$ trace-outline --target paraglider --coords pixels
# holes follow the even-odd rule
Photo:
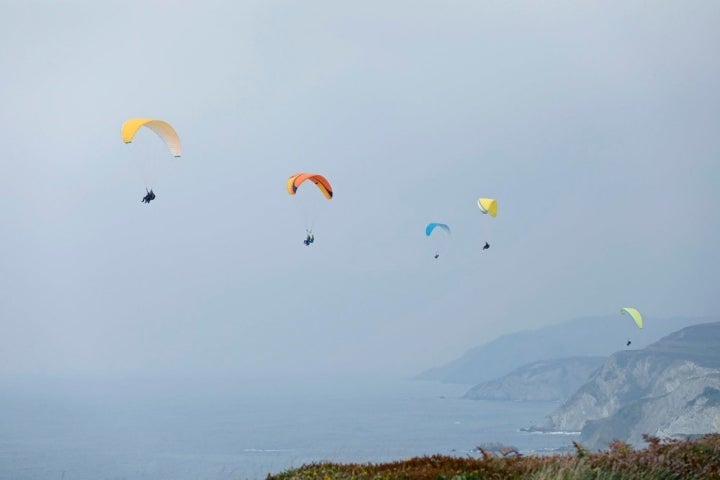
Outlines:
[[[449,226],[447,224],[432,222],[427,224],[425,231],[426,237],[430,237],[436,229],[445,232],[446,235],[450,235],[451,231]],[[436,259],[439,257],[440,249],[436,246],[434,257]]]
[[[302,184],[307,181],[314,183],[326,199],[331,200],[333,196],[333,188],[329,181],[323,175],[312,173],[307,173],[301,172],[293,175],[287,180],[286,189],[291,196],[295,195]],[[312,224],[308,227],[306,222],[306,237],[303,241],[304,246],[308,246],[314,243],[314,235],[312,231]]]
[[[639,329],[643,329],[643,321],[642,316],[638,310],[634,308],[630,307],[625,307],[621,309],[621,314],[626,315],[624,314],[630,315],[633,319],[636,325]],[[629,346],[632,342],[628,340],[625,346]]]
[[[486,198],[481,198],[477,199],[477,204],[479,208],[483,214],[489,215],[493,218],[497,216],[497,209],[498,207],[496,199]],[[490,245],[486,240],[482,250],[486,250],[490,248]]]
[[[124,143],[128,144],[132,142],[136,134],[140,128],[145,127],[157,134],[166,144],[171,154],[175,157],[180,157],[182,152],[179,136],[173,127],[168,123],[162,120],[146,118],[132,118],[123,123],[121,130],[121,136]],[[146,186],[146,194],[141,201],[148,204],[155,199],[155,195],[152,189],[148,191]]]
[[[152,189],[149,190],[148,191],[146,187],[146,194],[140,202],[145,203],[149,204],[152,200],[154,200],[156,197]]]
[[[307,246],[308,246],[313,243],[314,243],[314,235],[311,231],[307,231],[307,236],[305,240],[302,242]]]

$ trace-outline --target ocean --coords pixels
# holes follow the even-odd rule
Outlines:
[[[568,447],[576,434],[550,435],[524,432],[520,430],[540,420],[558,405],[554,403],[485,402],[460,398],[470,386],[399,379],[364,379],[284,381],[257,380],[167,381],[57,381],[37,383],[10,382],[0,386],[0,480],[245,480],[264,479],[266,475],[311,462],[379,462],[432,454],[477,455],[476,446],[501,444],[515,447],[523,453],[544,453]]]

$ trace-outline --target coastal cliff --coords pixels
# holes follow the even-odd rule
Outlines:
[[[539,431],[582,431],[581,442],[591,448],[605,448],[610,441],[617,439],[639,446],[643,444],[642,434],[664,437],[691,437],[695,435],[720,431],[720,321],[688,327],[671,334],[642,350],[617,352],[609,357],[602,367],[559,408],[530,430]]]
[[[465,393],[464,398],[479,400],[512,401],[549,401],[566,400],[580,387],[587,382],[590,377],[605,361],[606,357],[594,356],[590,357],[573,357],[533,362],[519,368],[500,378],[478,384]]]

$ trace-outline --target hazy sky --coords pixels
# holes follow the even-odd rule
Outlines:
[[[637,306],[647,317],[717,314],[720,234],[720,3],[714,0],[662,2],[368,1],[52,2],[0,1],[0,141],[2,145],[0,265],[0,375],[211,373],[247,376],[383,372],[412,375],[503,334],[586,316],[618,313],[621,306]],[[131,146],[120,141],[120,125],[137,115],[164,119],[174,124],[183,142],[183,158],[173,159],[152,132],[140,132]],[[286,194],[285,179],[297,171],[323,172],[336,189],[332,202]],[[453,236],[438,261],[423,228],[432,220],[451,225]],[[475,202],[480,195],[499,199],[499,217],[482,216]],[[307,211],[315,220],[316,243],[308,248],[302,245]],[[158,199],[148,206],[139,202],[147,185],[155,189]]]

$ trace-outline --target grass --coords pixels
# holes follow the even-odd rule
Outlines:
[[[647,447],[637,450],[625,442],[617,441],[610,444],[607,451],[591,452],[575,442],[575,454],[540,456],[535,455],[523,456],[511,448],[496,454],[481,450],[482,457],[455,457],[438,455],[421,457],[396,462],[377,464],[351,464],[315,463],[281,473],[267,476],[268,480],[609,480],[720,480],[720,434],[712,434],[691,440],[662,440],[646,435]]]

